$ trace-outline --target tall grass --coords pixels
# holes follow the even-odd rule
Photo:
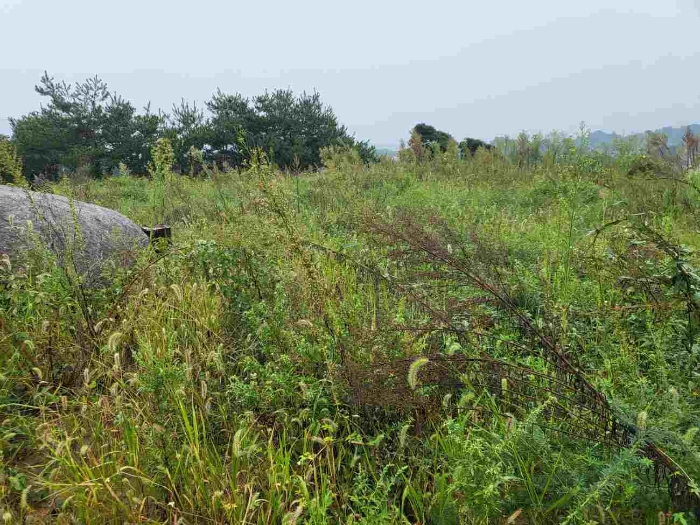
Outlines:
[[[119,270],[108,288],[90,293],[85,306],[74,285],[48,258],[20,268],[5,261],[0,267],[0,463],[0,505],[6,522],[45,523],[530,523],[694,523],[694,515],[674,505],[666,490],[649,480],[649,461],[637,453],[643,441],[620,450],[546,430],[547,401],[525,414],[504,414],[487,392],[464,385],[428,413],[409,402],[380,407],[359,404],[346,377],[352,363],[370,368],[385,360],[474,351],[445,334],[417,334],[406,326],[426,326],[426,312],[390,280],[420,270],[428,286],[432,268],[411,268],[366,226],[379,218],[389,225],[403,213],[428,226],[439,220],[462,242],[449,248],[482,254],[532,325],[555,334],[563,352],[574,355],[592,384],[609,398],[621,418],[634,422],[646,414],[644,438],[659,442],[693,479],[700,473],[696,430],[700,427],[696,295],[698,193],[679,180],[630,178],[622,162],[598,164],[574,157],[570,162],[521,168],[485,151],[466,161],[440,156],[424,163],[383,161],[370,167],[336,151],[324,172],[284,176],[259,157],[244,171],[205,170],[203,178],[170,176],[155,180],[127,175],[78,183],[60,182],[52,190],[119,210],[145,226],[164,221],[174,226],[174,244],[166,254],[146,250],[133,268]],[[469,340],[478,351],[544,370],[547,364],[518,354],[516,343],[529,344],[528,335],[508,321],[502,312],[484,301],[463,323],[486,336]],[[418,366],[412,376],[396,376],[383,387],[389,396],[394,385],[414,387],[415,395],[431,395]],[[443,304],[478,297],[475,289],[443,290],[432,298]],[[669,246],[689,248],[674,259]]]

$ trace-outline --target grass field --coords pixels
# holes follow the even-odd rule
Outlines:
[[[424,163],[385,160],[368,168],[351,155],[329,154],[324,173],[282,174],[258,157],[243,171],[205,170],[198,179],[166,172],[159,180],[132,176],[57,183],[50,190],[118,210],[140,224],[169,223],[175,232],[172,246],[143,253],[134,268],[124,269],[105,290],[90,290],[47,257],[34,258],[24,267],[0,267],[0,507],[7,523],[363,523],[367,524],[548,523],[697,523],[691,509],[698,494],[700,390],[700,278],[696,273],[700,200],[694,172],[662,176],[653,170],[637,169],[639,158],[574,155],[567,161],[522,168],[482,150],[466,162],[444,154]],[[669,456],[667,478],[655,480],[661,460],[650,452],[650,443]],[[622,427],[629,429],[622,447],[613,440]]]

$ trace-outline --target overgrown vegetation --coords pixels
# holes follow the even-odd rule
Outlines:
[[[7,137],[0,135],[0,182],[6,184],[10,184],[23,186],[26,185],[26,180],[23,176],[22,162],[13,143],[11,143]]]
[[[169,223],[176,233],[169,250],[143,253],[136,267],[124,269],[105,290],[81,290],[46,256],[20,268],[3,259],[0,268],[0,413],[0,504],[6,522],[63,523],[477,523],[697,523],[692,507],[700,474],[699,329],[698,224],[700,175],[622,147],[614,156],[592,153],[574,142],[534,160],[539,147],[524,139],[513,157],[485,147],[461,158],[455,145],[420,157],[409,147],[398,160],[365,165],[355,149],[332,147],[323,151],[324,172],[293,175],[276,170],[262,152],[253,150],[244,169],[234,170],[203,162],[197,177],[174,174],[171,141],[158,142],[148,178],[123,174],[98,180],[66,177],[48,189],[119,210],[141,224]],[[687,499],[668,492],[668,479],[654,478],[661,461],[648,453],[651,442],[670,457],[671,479],[685,481]],[[603,395],[625,439],[590,415],[602,405],[590,392]],[[582,374],[562,387],[564,361]]]

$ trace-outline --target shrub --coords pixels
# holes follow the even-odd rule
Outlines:
[[[22,163],[17,153],[16,146],[5,137],[0,136],[0,180],[2,183],[22,186],[27,186],[27,182],[22,173]]]

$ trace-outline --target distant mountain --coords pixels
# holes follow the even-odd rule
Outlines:
[[[646,132],[623,135],[598,130],[590,133],[590,145],[594,148],[605,145],[611,144],[615,138],[622,138],[637,137],[642,141],[646,136]],[[682,145],[682,138],[686,130],[686,126],[676,127],[667,126],[653,131],[659,133],[663,133],[667,135],[669,139],[668,143],[671,148]],[[697,135],[700,134],[700,124],[690,124],[691,131]]]

